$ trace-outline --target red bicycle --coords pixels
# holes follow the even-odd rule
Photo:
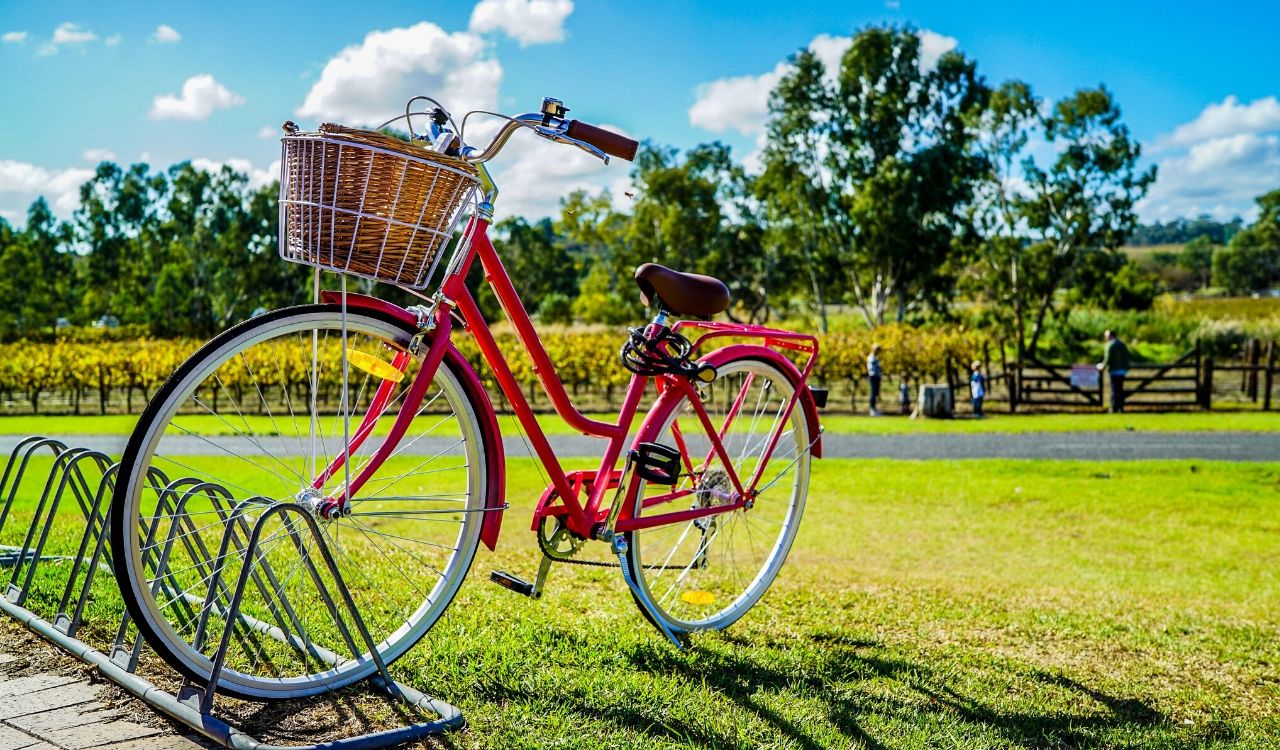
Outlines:
[[[506,506],[504,447],[495,411],[480,379],[453,343],[460,330],[473,338],[550,480],[531,518],[544,558],[534,582],[495,572],[496,583],[537,598],[554,562],[572,562],[589,541],[603,543],[645,617],[677,645],[693,632],[728,627],[759,601],[785,561],[804,509],[812,457],[821,456],[818,404],[826,394],[806,385],[819,353],[815,336],[760,326],[700,321],[729,307],[729,290],[718,280],[645,263],[634,273],[642,298],[657,313],[646,326],[632,330],[621,348],[621,363],[633,373],[615,421],[589,419],[572,403],[489,237],[497,189],[484,166],[519,128],[607,159],[635,157],[636,141],[565,117],[561,102],[548,98],[539,112],[509,118],[483,151],[467,146],[440,105],[430,111],[429,149],[372,133],[331,126],[285,136],[281,194],[281,254],[315,267],[318,303],[268,312],[225,331],[192,355],[155,394],[128,442],[118,473],[112,507],[113,561],[129,611],[141,632],[167,662],[190,678],[207,680],[220,629],[235,630],[218,689],[245,698],[301,697],[344,685],[373,673],[377,659],[357,645],[324,586],[330,569],[309,563],[315,550],[284,513],[274,513],[253,558],[252,582],[238,611],[227,612],[225,584],[245,562],[247,544],[232,528],[281,503],[297,503],[313,516],[384,663],[403,655],[437,622],[457,592],[481,543],[494,550]],[[573,429],[605,441],[598,469],[565,471],[464,280],[477,259],[556,412]],[[407,308],[355,293],[319,291],[319,268],[391,283],[420,295],[424,304]],[[432,285],[436,265],[447,256],[440,282]],[[459,236],[454,230],[468,208],[471,216]],[[251,631],[275,636],[266,640],[243,637]],[[217,576],[210,560],[227,565]],[[650,404],[636,428],[642,401]]]

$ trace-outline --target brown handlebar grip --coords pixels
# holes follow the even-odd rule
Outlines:
[[[605,153],[629,161],[634,160],[639,145],[637,141],[607,130],[575,120],[570,120],[565,134],[570,137],[595,146]]]

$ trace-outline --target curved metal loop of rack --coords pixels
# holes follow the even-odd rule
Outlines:
[[[223,628],[212,675],[207,685],[185,680],[175,696],[135,673],[143,646],[141,637],[130,638],[130,617],[125,611],[108,654],[77,638],[98,569],[104,566],[110,579],[109,506],[118,465],[102,452],[68,445],[58,439],[32,436],[16,444],[0,477],[0,533],[12,517],[20,486],[29,485],[33,458],[48,454],[53,459],[20,547],[0,547],[0,570],[10,570],[0,609],[61,649],[97,668],[102,675],[165,715],[225,747],[240,750],[366,750],[391,747],[462,726],[464,719],[458,708],[394,681],[383,664],[312,517],[293,503],[274,505],[251,524],[242,512],[252,498],[238,502],[226,487],[189,478],[171,479],[154,468],[147,478],[166,507],[176,515],[190,498],[201,495],[215,506],[226,526],[218,553],[212,555],[197,535],[184,534],[179,523],[172,524],[167,540],[144,564],[162,581],[166,578],[166,551],[178,537],[214,578],[206,601],[191,601],[185,613],[202,632],[212,612],[236,626]],[[286,600],[277,598],[271,608],[274,623],[261,621],[239,612],[239,602],[249,585],[268,592],[275,574],[265,560],[242,567],[234,587],[221,580],[223,563],[231,546],[246,560],[255,560],[262,523],[275,514],[299,536],[310,533],[338,593],[336,600],[322,582],[320,594],[356,658],[364,647],[373,655],[379,671],[370,679],[375,687],[412,707],[429,711],[440,718],[397,728],[309,745],[284,747],[266,744],[219,719],[213,712],[217,681],[232,637],[240,641],[271,638],[296,646],[298,625]],[[70,563],[52,622],[27,608],[27,599],[41,582],[36,573],[42,563]],[[74,555],[45,555],[58,512],[71,497],[86,524]],[[311,645],[312,655],[337,667],[345,658]],[[287,520],[292,514],[304,519],[299,524]],[[153,542],[159,523],[148,530]],[[303,561],[316,572],[308,556]]]

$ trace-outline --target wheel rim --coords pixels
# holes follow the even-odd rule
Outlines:
[[[310,482],[341,452],[345,434],[356,435],[362,416],[390,371],[368,358],[390,365],[408,345],[408,334],[393,323],[349,313],[347,317],[347,385],[343,401],[341,317],[331,310],[290,314],[233,332],[192,357],[199,363],[161,391],[132,439],[123,531],[129,588],[152,639],[162,640],[166,658],[187,673],[206,677],[227,623],[221,618],[243,567],[244,541],[267,505],[254,496],[276,504],[336,495],[371,457],[418,370],[411,356],[403,378],[390,386],[389,405],[372,436],[314,493]],[[397,452],[354,498],[349,517],[317,521],[336,566],[384,660],[390,662],[418,641],[442,614],[465,576],[478,542],[484,477],[479,428],[462,386],[450,368],[441,366]],[[232,634],[222,688],[250,697],[301,696],[333,688],[367,675],[375,668],[356,624],[347,617],[340,592],[301,519],[285,514],[264,522],[256,569]],[[218,586],[210,603],[215,557],[229,522],[237,527]],[[239,504],[244,514],[234,522],[231,509]],[[199,613],[210,611],[201,634]]]
[[[796,405],[757,486],[760,491],[751,509],[732,511],[700,519],[632,532],[630,554],[637,581],[669,628],[684,632],[728,627],[758,601],[777,574],[795,536],[807,492],[810,440],[802,409]],[[724,447],[745,488],[767,449],[768,439],[794,389],[785,374],[765,361],[742,359],[721,366],[716,382],[702,389],[709,418],[724,435]],[[685,398],[672,405],[656,437],[646,438],[676,448],[683,440],[689,458],[679,482],[673,487],[643,485],[634,514],[639,517],[729,502],[736,496],[721,459],[713,454],[705,429]],[[673,491],[694,490],[689,496],[646,508],[644,501]]]

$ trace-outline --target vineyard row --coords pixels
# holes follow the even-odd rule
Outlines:
[[[8,413],[54,411],[79,413],[138,412],[155,390],[202,342],[190,339],[144,339],[104,342],[57,341],[0,343],[0,391],[5,399],[4,408]],[[813,380],[838,392],[852,395],[865,378],[866,356],[874,342],[881,344],[880,359],[888,380],[914,382],[945,379],[949,367],[963,373],[968,362],[996,349],[971,332],[955,329],[926,329],[892,325],[869,331],[831,334],[820,338],[820,358]],[[562,381],[589,406],[608,408],[631,376],[617,360],[623,334],[611,331],[544,332],[541,339]],[[292,386],[306,382],[309,363],[304,349],[281,346],[271,362],[253,363],[260,379],[265,372],[275,372]],[[498,342],[513,372],[535,399],[541,398],[532,366],[513,334],[497,334]],[[498,392],[495,381],[470,337],[457,337],[456,342],[493,394]],[[322,373],[321,388],[337,388],[335,368]],[[225,376],[229,387],[235,386],[236,371],[229,367]]]

